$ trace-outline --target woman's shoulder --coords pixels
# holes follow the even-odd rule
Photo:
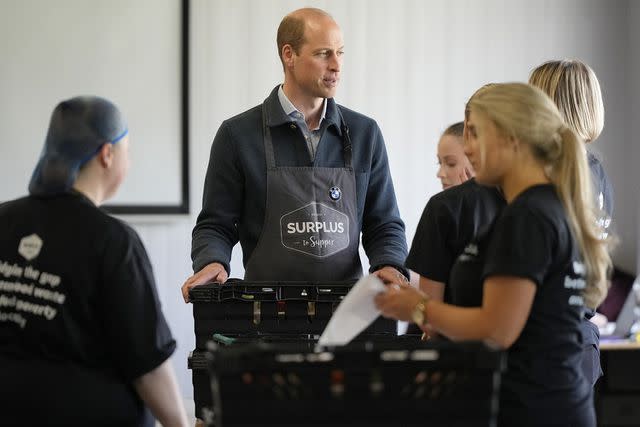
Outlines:
[[[475,211],[481,207],[488,207],[498,209],[502,207],[505,203],[503,196],[497,188],[484,186],[477,183],[473,178],[461,184],[447,189],[446,189],[435,195],[429,200],[428,205],[435,207],[447,208],[453,210],[461,209]]]
[[[101,235],[105,241],[115,243],[120,247],[128,247],[132,245],[136,246],[141,245],[139,236],[135,230],[127,223],[121,219],[114,216],[103,209],[85,201],[81,200],[77,200],[74,206],[66,206],[70,213],[75,209],[75,214],[79,219],[78,223],[82,222],[86,232],[93,235]]]
[[[561,201],[559,197],[556,189],[553,184],[539,184],[527,188],[515,197],[509,205],[510,210],[531,210],[536,211],[540,210],[545,211],[551,206],[561,205]]]
[[[566,212],[554,186],[551,184],[543,184],[530,187],[517,196],[504,210],[502,216],[502,222],[516,223],[522,226],[550,228],[557,228],[566,223]]]

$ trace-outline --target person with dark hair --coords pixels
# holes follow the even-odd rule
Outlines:
[[[404,223],[400,218],[382,134],[374,120],[338,104],[333,100],[340,80],[344,50],[342,31],[332,17],[320,9],[303,8],[286,15],[279,26],[277,37],[278,52],[284,71],[284,83],[276,86],[264,103],[223,122],[213,141],[204,189],[203,206],[193,231],[192,246],[193,274],[182,286],[183,298],[188,301],[190,288],[210,281],[225,282],[229,275],[232,249],[239,240],[242,247],[246,280],[342,281],[358,279],[362,274],[359,247],[360,238],[369,259],[371,271],[388,270],[395,274],[408,275],[403,265],[407,253]]]
[[[30,195],[0,205],[1,240],[0,246],[0,379],[1,425],[19,425],[32,422],[41,426],[152,426],[156,423],[149,411],[165,426],[186,426],[187,420],[170,359],[176,345],[161,310],[150,263],[141,240],[132,228],[99,209],[99,205],[116,193],[128,170],[128,129],[123,116],[114,104],[104,98],[85,96],[64,100],[54,109],[44,147],[29,184]]]
[[[473,177],[459,184],[454,185],[431,197],[424,209],[416,230],[405,265],[409,269],[417,274],[419,288],[433,298],[442,301],[451,302],[448,285],[451,270],[456,259],[463,251],[467,244],[485,227],[492,223],[494,219],[505,204],[504,198],[498,188],[479,185]],[[474,171],[463,149],[464,122],[451,125],[444,133],[438,147],[439,161],[448,161],[446,157],[440,159],[440,147],[446,135],[454,135],[462,141],[454,140],[450,142],[457,145],[469,170]],[[412,333],[416,332],[415,326],[409,325],[408,331]],[[481,87],[478,92],[485,90],[491,84]],[[465,111],[465,122],[468,117],[468,107]],[[457,158],[457,163],[462,164],[461,160]]]
[[[606,296],[607,272],[611,264],[606,240],[602,238],[602,229],[597,222],[589,168],[582,141],[566,123],[552,100],[538,88],[522,83],[496,84],[476,93],[469,101],[469,114],[466,124],[465,150],[481,184],[501,187],[507,203],[491,226],[477,236],[457,259],[448,284],[452,289],[452,304],[444,303],[384,272],[379,274],[388,285],[385,291],[376,296],[375,303],[385,316],[416,323],[456,341],[480,340],[507,351],[507,368],[501,379],[498,426],[567,426],[592,427],[596,425],[591,386],[579,365],[583,355],[581,326],[585,307],[597,306]]]
[[[464,122],[459,122],[449,126],[443,133],[438,143],[437,148],[438,167],[437,176],[441,182],[443,190],[463,183],[473,177],[474,173],[472,168],[464,152],[463,145],[463,138]]]

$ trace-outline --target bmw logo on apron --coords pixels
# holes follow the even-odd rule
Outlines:
[[[340,200],[341,196],[341,191],[339,187],[334,186],[329,190],[329,194],[330,198],[334,201],[336,201]]]

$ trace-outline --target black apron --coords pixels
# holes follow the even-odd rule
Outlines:
[[[360,230],[358,224],[355,176],[352,165],[352,150],[349,131],[339,110],[342,133],[344,167],[335,168],[323,167],[276,167],[272,137],[266,118],[266,111],[264,104],[262,108],[263,134],[267,171],[267,187],[265,217],[260,237],[245,267],[245,279],[259,281],[341,281],[358,279],[363,274],[359,254],[359,244]]]

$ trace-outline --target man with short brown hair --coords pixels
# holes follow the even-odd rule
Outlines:
[[[193,231],[192,256],[194,273],[181,288],[186,302],[190,288],[209,281],[225,282],[228,277],[232,248],[239,240],[243,250],[246,280],[340,281],[360,278],[362,272],[359,251],[360,237],[373,271],[385,268],[407,275],[403,266],[407,252],[404,225],[399,215],[382,134],[374,120],[337,104],[333,99],[339,83],[344,51],[343,33],[332,17],[320,9],[303,8],[289,14],[281,21],[277,38],[279,53],[284,69],[284,83],[276,86],[264,103],[223,122],[213,142],[204,190],[203,207]]]

